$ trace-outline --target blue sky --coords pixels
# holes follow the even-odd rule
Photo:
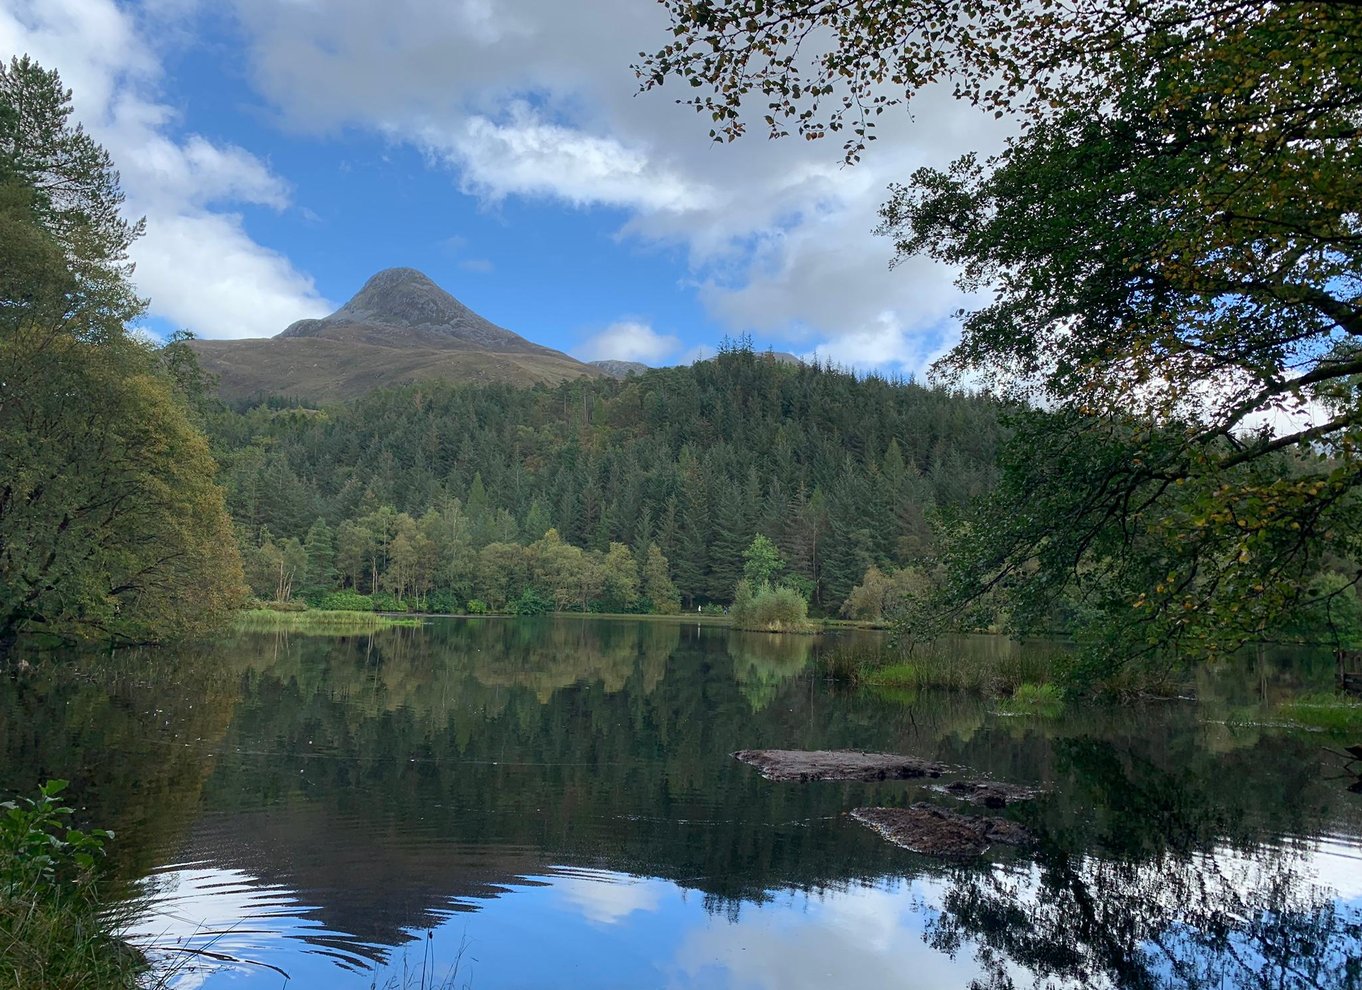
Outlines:
[[[147,233],[134,250],[139,288],[151,301],[149,328],[159,333],[184,326],[204,338],[269,336],[296,319],[323,315],[346,300],[372,272],[396,265],[416,266],[481,314],[531,339],[588,359],[614,357],[664,364],[692,359],[726,335],[751,334],[758,346],[820,356],[866,370],[917,374],[954,339],[952,312],[962,304],[949,271],[922,259],[888,270],[891,244],[870,234],[888,185],[924,163],[944,163],[964,150],[997,148],[1000,126],[938,93],[923,93],[914,110],[881,124],[881,138],[860,166],[841,167],[839,142],[766,141],[760,133],[730,146],[713,145],[704,119],[674,103],[679,86],[638,96],[630,63],[667,39],[664,10],[647,0],[148,0],[0,0],[0,53],[30,53],[74,89],[78,117],[115,156],[133,214],[146,216]]]

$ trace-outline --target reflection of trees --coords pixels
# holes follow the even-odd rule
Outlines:
[[[734,674],[740,689],[753,711],[759,711],[771,703],[778,693],[781,685],[802,673],[807,668],[813,652],[814,637],[805,635],[760,633],[733,631],[729,638]]]
[[[680,640],[680,626],[670,623],[612,624],[542,620],[527,622],[486,622],[474,627],[501,634],[493,638],[482,635],[477,641],[478,656],[472,668],[479,682],[490,687],[528,687],[540,703],[546,703],[555,691],[585,681],[599,681],[607,692],[621,691],[636,672],[641,673],[641,687],[646,693],[661,680],[668,659]]]
[[[239,695],[239,677],[224,670],[215,651],[125,650],[113,655],[76,656],[70,663],[55,663],[5,684],[0,693],[0,792],[31,794],[42,780],[60,777],[72,780],[71,799],[81,808],[81,817],[117,833],[109,852],[126,876],[141,876],[189,822],[214,765],[214,754],[232,718]]]
[[[1087,796],[1122,796],[1116,805],[1099,805],[1087,826],[1069,810],[1061,817],[1042,804],[1033,817],[1037,822],[1058,818],[1067,824],[1041,828],[1034,871],[954,871],[938,917],[927,932],[928,944],[953,955],[971,941],[986,975],[975,987],[1010,990],[1018,967],[1028,970],[1036,988],[1067,980],[1080,986],[1160,990],[1243,987],[1337,990],[1362,986],[1362,910],[1339,904],[1304,871],[1302,853],[1270,843],[1235,811],[1253,800],[1243,793],[1237,801],[1204,788],[1196,775],[1166,773],[1147,763],[1123,761],[1111,746],[1090,742],[1069,748],[1069,764],[1086,783]]]
[[[1264,847],[1246,865],[1224,855],[1171,856],[1140,864],[1069,855],[1051,848],[1038,858],[1039,882],[1002,872],[958,873],[926,938],[933,947],[954,954],[967,939],[977,943],[977,957],[988,976],[973,985],[998,990],[1016,986],[1012,974],[1018,966],[1030,971],[1035,987],[1049,986],[1057,978],[1085,987],[1109,986],[1142,990],[1260,987],[1341,990],[1362,986],[1362,912],[1339,904],[1291,865],[1289,853]]]
[[[950,871],[950,891],[931,935],[941,949],[976,944],[997,981],[1025,966],[1036,978],[1137,986],[1201,987],[1179,973],[1227,972],[1227,986],[1247,976],[1232,958],[1314,939],[1328,960],[1356,942],[1355,921],[1313,894],[1272,842],[1275,836],[1358,829],[1344,793],[1314,776],[1315,745],[1296,737],[1202,725],[1197,709],[1183,705],[1073,708],[1062,720],[1002,718],[971,694],[925,691],[911,708],[841,691],[796,671],[824,644],[807,637],[733,636],[709,625],[543,620],[440,622],[352,637],[242,636],[186,667],[91,679],[45,675],[0,696],[0,783],[27,790],[40,774],[74,774],[97,818],[123,830],[115,847],[137,871],[156,860],[201,807],[183,855],[282,884],[312,905],[324,927],[380,946],[398,944],[445,909],[470,908],[515,878],[559,865],[599,867],[666,878],[700,891],[710,908],[731,913],[779,888],[824,889],[940,868],[889,845],[840,815],[858,805],[948,799],[909,783],[776,785],[730,759],[734,750],[756,746],[885,749],[973,768],[984,776],[1047,787],[1045,799],[1013,811],[1044,838],[1033,874]],[[1237,862],[1257,870],[1242,880],[1224,871]]]

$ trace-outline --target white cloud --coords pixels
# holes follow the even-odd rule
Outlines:
[[[146,235],[136,244],[138,287],[153,300],[152,311],[177,325],[187,326],[203,337],[235,338],[273,335],[297,319],[324,316],[335,307],[318,299],[311,281],[295,271],[288,259],[253,242],[242,229],[238,218],[217,212],[164,213],[149,221]]]
[[[739,986],[756,990],[800,990],[804,988],[900,986],[911,973],[911,986],[931,990],[962,987],[977,973],[978,965],[968,958],[923,951],[921,932],[925,914],[915,910],[915,898],[898,891],[853,886],[845,891],[829,891],[808,898],[801,911],[746,906],[738,922],[688,930],[676,954],[675,965],[692,983],[705,976],[712,985]],[[938,896],[931,882],[919,881],[913,885],[913,893],[934,899]],[[790,900],[803,895],[789,894]]]
[[[685,247],[699,297],[728,333],[752,332],[765,344],[862,366],[914,372],[952,340],[948,314],[962,303],[946,269],[921,261],[888,272],[891,243],[869,235],[888,185],[923,164],[946,162],[961,150],[996,146],[1003,127],[935,91],[917,96],[912,119],[900,112],[879,121],[879,139],[859,167],[841,167],[839,142],[763,141],[758,124],[746,140],[720,148],[707,140],[708,121],[674,100],[691,94],[672,87],[639,96],[630,63],[667,40],[665,12],[657,5],[628,0],[594,0],[589,18],[577,5],[548,0],[387,0],[381,6],[366,0],[231,0],[243,33],[247,74],[285,127],[313,133],[355,128],[419,149],[450,172],[457,188],[492,202],[518,196],[621,211],[621,236]],[[147,214],[150,228],[169,220],[161,244],[138,245],[139,276],[157,314],[209,336],[273,333],[289,321],[273,322],[283,309],[293,318],[321,315],[329,307],[287,259],[254,243],[237,211],[243,203],[278,210],[291,208],[289,185],[251,152],[201,136],[175,136],[175,113],[157,93],[160,68],[131,11],[112,0],[0,0],[0,40],[56,63],[82,98],[81,115],[123,168],[131,207]],[[140,15],[156,19],[157,35],[193,7],[193,0],[157,0]],[[234,294],[255,282],[262,299],[253,312]],[[160,269],[192,236],[196,247],[179,267]],[[656,361],[663,337],[653,334],[636,356]],[[209,287],[197,294],[174,289],[192,281]]]
[[[683,344],[677,336],[656,333],[648,324],[632,321],[624,321],[615,323],[584,341],[576,350],[582,360],[612,360],[633,361],[651,365],[659,364],[678,352]]]
[[[287,258],[256,243],[247,232],[242,217],[229,207],[248,204],[282,210],[290,205],[289,185],[249,151],[196,134],[174,137],[177,113],[159,97],[162,68],[133,12],[110,0],[0,0],[0,52],[29,53],[46,68],[56,68],[74,94],[75,116],[110,153],[121,173],[128,216],[146,216],[148,234],[132,247],[138,291],[151,299],[150,314],[206,337],[264,336],[275,333],[297,318],[323,315],[332,308],[317,292],[311,279],[296,270]],[[190,10],[191,4],[175,0],[142,11],[155,18],[158,36],[176,26],[170,20]]]
[[[571,875],[553,880],[554,890],[559,892],[591,922],[601,925],[614,925],[637,911],[649,912],[657,910],[665,893],[673,888],[668,882],[654,879],[630,877],[605,871],[577,870]]]
[[[685,246],[701,298],[729,332],[759,332],[764,342],[859,363],[877,360],[895,370],[920,370],[926,356],[940,351],[950,312],[961,304],[949,271],[926,261],[887,271],[892,244],[870,234],[889,184],[924,164],[943,164],[962,151],[995,147],[1005,127],[933,90],[914,100],[914,115],[890,114],[879,121],[879,138],[860,166],[841,167],[839,141],[764,141],[757,121],[750,138],[719,147],[707,140],[708,120],[673,101],[691,94],[673,86],[639,96],[630,64],[667,41],[665,13],[659,5],[627,0],[594,0],[589,18],[578,5],[549,0],[469,0],[433,7],[422,0],[315,0],[308,4],[234,0],[248,43],[252,80],[288,126],[307,131],[358,127],[422,150],[450,169],[458,187],[494,202],[514,195],[620,209],[624,236]]]
[[[419,142],[460,168],[463,190],[495,201],[512,194],[560,199],[575,206],[605,205],[629,207],[645,211],[684,212],[701,209],[714,199],[709,190],[692,183],[657,162],[641,149],[627,147],[613,138],[596,136],[541,120],[525,103],[513,104],[506,123],[497,123],[483,116],[468,117],[459,133],[448,135],[435,128],[426,128]]]

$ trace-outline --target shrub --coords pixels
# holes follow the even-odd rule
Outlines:
[[[344,590],[325,595],[317,604],[318,609],[330,611],[375,611],[374,600],[368,596],[362,595],[352,590]]]
[[[23,798],[0,805],[0,892],[6,897],[56,894],[59,885],[71,885],[84,890],[93,881],[98,860],[104,855],[104,843],[114,836],[102,828],[83,831],[68,825],[74,811],[57,798],[70,785],[67,780],[53,779],[41,785],[37,799]]]
[[[553,602],[544,596],[536,589],[532,587],[527,587],[522,592],[520,596],[509,604],[508,608],[511,613],[520,616],[545,614],[553,610]]]
[[[450,614],[460,611],[461,599],[457,598],[452,591],[433,591],[426,598],[426,609],[435,613]]]
[[[481,615],[485,614],[489,611],[488,606],[485,602],[479,599],[470,599],[466,605],[466,610],[469,615]]]
[[[147,969],[144,955],[112,934],[120,923],[116,910],[100,903],[95,883],[105,844],[113,834],[100,829],[80,830],[68,824],[73,813],[58,797],[68,785],[65,780],[51,780],[41,786],[37,799],[24,798],[0,804],[0,966],[0,987],[41,987],[50,990],[133,990],[140,985],[140,975]]]
[[[754,590],[746,580],[739,582],[730,614],[735,628],[777,632],[806,632],[814,629],[807,616],[807,602],[794,588],[763,586]]]

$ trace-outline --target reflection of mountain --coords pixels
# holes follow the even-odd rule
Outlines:
[[[463,840],[456,834],[435,834],[369,816],[342,814],[311,803],[294,801],[288,808],[206,815],[189,830],[180,853],[186,862],[207,863],[254,877],[256,883],[292,891],[302,901],[300,915],[321,921],[321,929],[295,935],[333,952],[380,961],[391,946],[410,940],[410,930],[430,928],[451,912],[478,910],[478,902],[506,893],[509,885],[534,883],[526,878],[546,870],[537,849]]]
[[[129,863],[186,862],[284,888],[309,921],[288,936],[340,954],[372,959],[449,912],[470,909],[533,876],[558,876],[565,867],[660,877],[701,893],[707,906],[731,913],[784,889],[839,889],[863,879],[923,874],[949,886],[936,936],[942,949],[966,943],[1038,972],[1120,974],[1110,939],[1128,936],[1141,944],[1190,924],[1214,928],[1221,907],[1303,904],[1301,881],[1274,866],[1279,836],[1362,832],[1362,815],[1340,788],[1306,772],[1318,752],[1310,739],[1204,725],[1191,705],[1080,709],[1057,721],[1002,717],[969,696],[925,692],[911,709],[833,688],[800,672],[819,640],[731,634],[707,625],[543,620],[450,621],[334,641],[271,635],[240,636],[212,659],[218,677],[131,684],[112,692],[95,682],[37,685],[2,708],[7,770],[89,763],[101,745],[119,754],[86,783],[97,817],[128,824]],[[901,804],[927,796],[913,783],[776,785],[730,759],[731,751],[756,745],[798,748],[852,747],[904,751],[1050,789],[1043,801],[1014,811],[1044,837],[1036,890],[1026,874],[946,869],[891,847],[840,815],[861,803]],[[1222,891],[1196,912],[1189,882],[1206,857],[1230,849],[1265,868],[1254,901],[1233,901]],[[179,804],[183,834],[147,821],[143,782],[162,800]],[[1064,959],[1061,933],[1090,915],[1109,936],[1073,945]],[[1352,930],[1307,909],[1292,915],[1346,942]],[[1145,896],[1162,888],[1178,894],[1166,903]]]

